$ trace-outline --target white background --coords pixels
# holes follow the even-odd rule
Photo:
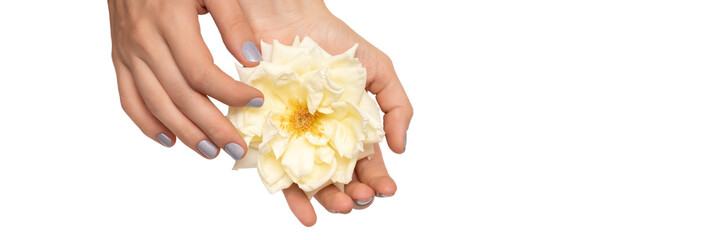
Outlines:
[[[169,150],[146,138],[121,111],[110,54],[110,38],[106,1],[10,1],[3,3],[0,44],[0,239],[248,239],[378,239],[427,237],[434,239],[721,239],[721,6],[715,1],[352,1],[328,0],[329,9],[391,57],[415,108],[406,154],[396,155],[384,148],[388,168],[400,187],[394,198],[376,199],[371,208],[346,215],[329,214],[316,204],[319,215],[317,225],[309,229],[298,223],[287,207],[282,194],[268,195],[254,170],[231,172],[232,159],[225,154],[209,162],[179,143]],[[202,16],[203,32],[218,64],[234,77],[233,59],[226,51],[209,16]]]

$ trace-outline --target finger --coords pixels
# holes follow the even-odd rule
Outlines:
[[[347,214],[352,210],[353,206],[353,201],[350,196],[343,192],[334,185],[329,185],[318,191],[314,197],[317,199],[320,204],[326,208],[326,210],[332,213],[342,213]]]
[[[380,144],[374,144],[374,150],[375,152],[373,157],[369,159],[368,158],[362,159],[357,162],[355,170],[361,183],[363,183],[371,187],[379,197],[389,197],[394,195],[397,189],[396,185],[392,178],[389,175],[385,166],[379,145]]]
[[[168,90],[167,94],[180,111],[198,127],[209,137],[210,141],[202,142],[198,143],[198,149],[208,158],[213,158],[217,155],[216,146],[223,148],[234,160],[239,160],[244,156],[247,149],[246,143],[235,128],[206,96],[194,90],[185,79],[177,65],[173,64],[174,60],[169,48],[163,45],[158,45],[155,49],[154,55],[149,57],[153,59],[148,62],[149,66],[157,76],[163,88]]]
[[[306,194],[295,184],[292,184],[289,188],[283,189],[283,193],[286,199],[288,205],[290,209],[299,221],[304,225],[308,227],[312,226],[316,223],[317,217],[314,210],[312,205]]]
[[[168,24],[168,26],[164,26],[163,35],[169,47],[169,51],[170,55],[180,71],[192,89],[204,94],[212,97],[230,106],[245,106],[258,107],[262,106],[263,100],[263,94],[258,90],[246,84],[235,80],[226,74],[213,63],[212,57],[200,33],[200,29],[194,10],[185,13],[187,16],[175,18],[173,24]]]
[[[383,55],[378,62],[377,72],[369,85],[369,89],[372,93],[376,94],[376,98],[381,109],[384,113],[384,129],[389,147],[396,153],[402,153],[406,150],[407,132],[413,113],[413,109],[410,102],[390,60],[387,56]]]
[[[354,205],[353,208],[358,209],[364,209],[371,205],[374,199],[375,192],[371,187],[365,184],[360,182],[358,178],[356,173],[354,172],[351,180],[345,187],[345,193],[349,195],[354,201]]]
[[[130,72],[126,65],[117,59],[114,62],[117,78],[120,100],[122,108],[131,119],[145,135],[163,145],[167,147],[173,146],[175,142],[175,135],[162,123],[156,118],[152,114],[146,107],[140,95],[137,90]]]
[[[205,0],[206,8],[212,16],[218,28],[226,47],[235,58],[244,66],[256,66],[262,59],[261,55],[258,49],[258,45],[254,42],[254,34],[249,24],[248,20],[242,11],[238,1],[216,0]]]
[[[180,138],[182,142],[202,156],[209,158],[215,157],[218,151],[213,144],[208,141],[208,137],[182,113],[178,109],[173,103],[148,66],[140,59],[135,58],[132,63],[133,69],[133,74],[137,88],[145,104],[151,113]]]

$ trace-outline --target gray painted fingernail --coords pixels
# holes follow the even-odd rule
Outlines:
[[[160,143],[166,147],[171,147],[172,141],[168,136],[162,133],[160,133],[156,138]]]
[[[377,196],[380,197],[385,198],[386,197],[390,197],[382,193],[378,193]]]
[[[363,201],[355,200],[355,202],[357,205],[362,206],[366,205],[372,201],[374,199],[372,198],[366,201]]]
[[[202,140],[198,145],[198,149],[202,154],[208,158],[212,158],[216,156],[217,152],[217,147],[211,142],[207,140]]]
[[[250,41],[243,43],[242,50],[242,52],[244,56],[248,62],[260,62],[262,58],[260,53],[258,49],[254,43]]]
[[[407,138],[407,132],[404,137],[404,152],[406,150]]]
[[[240,160],[244,153],[244,149],[238,144],[234,143],[229,143],[225,145],[224,149],[228,155],[229,155],[235,160]]]
[[[262,98],[253,98],[245,105],[249,107],[260,108],[263,104],[264,102]]]

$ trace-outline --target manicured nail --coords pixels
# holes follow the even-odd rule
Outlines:
[[[198,149],[202,154],[208,158],[212,158],[216,156],[217,152],[217,147],[211,142],[207,140],[202,140],[198,145]]]
[[[229,155],[235,160],[240,160],[244,153],[244,149],[238,144],[234,143],[229,143],[225,145],[224,149],[228,155]]]
[[[166,147],[171,147],[172,141],[168,136],[162,133],[160,133],[156,138],[160,143]]]
[[[249,41],[243,44],[242,48],[242,52],[244,56],[248,62],[260,62],[262,58],[260,53],[256,46],[253,42]]]
[[[355,200],[355,203],[360,206],[362,206],[366,205],[372,201],[374,199],[372,198],[368,199],[370,200],[364,201]]]
[[[249,107],[260,108],[263,104],[264,102],[262,98],[253,98],[245,105]]]
[[[377,196],[382,198],[389,197],[391,196],[388,196],[382,193],[378,193]]]
[[[405,153],[407,142],[407,132],[404,137],[404,151]]]

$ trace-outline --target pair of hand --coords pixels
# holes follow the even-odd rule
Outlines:
[[[256,89],[235,80],[217,67],[200,33],[198,15],[210,12],[230,53],[244,66],[256,66],[261,59],[258,47],[259,40],[276,40],[289,45],[295,36],[309,36],[330,53],[337,54],[343,52],[355,44],[359,44],[356,55],[367,69],[368,79],[366,89],[374,93],[384,114],[384,128],[389,148],[398,154],[405,151],[406,133],[412,114],[412,108],[389,58],[330,13],[321,0],[109,0],[112,43],[112,57],[115,67],[122,108],[143,133],[166,147],[174,145],[176,137],[186,145],[208,159],[216,158],[222,148],[235,160],[242,158],[248,147],[235,128],[213,104],[208,97],[212,97],[231,106],[261,107],[263,94]],[[360,160],[357,164],[354,176],[343,192],[331,185],[318,192],[315,197],[329,212],[348,213],[353,208],[361,209],[369,206],[375,196],[392,196],[397,188],[386,169],[377,143],[374,158]],[[283,191],[291,210],[304,225],[311,226],[316,222],[315,212],[304,192],[294,185]]]

